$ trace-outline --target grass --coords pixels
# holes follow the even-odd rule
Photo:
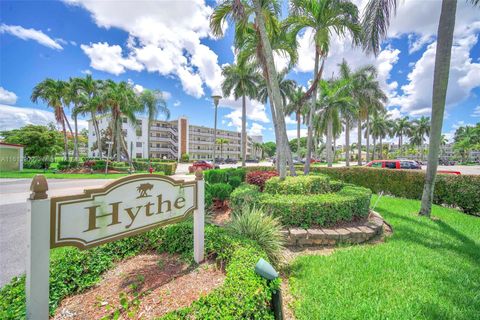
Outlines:
[[[91,174],[87,173],[55,173],[51,170],[46,171],[39,169],[25,169],[22,171],[0,171],[0,178],[33,178],[37,174],[43,174],[46,178],[51,179],[114,179],[128,175],[128,173],[111,173],[107,174],[101,173],[95,173]],[[141,172],[137,171],[136,173],[148,173],[146,172]]]
[[[432,215],[439,220],[431,220],[417,215],[420,205],[420,201],[388,197],[382,197],[375,209],[393,226],[394,234],[383,243],[376,245],[355,246],[338,250],[330,256],[304,256],[295,260],[290,270],[290,281],[291,289],[296,299],[294,309],[297,319],[479,319],[480,311],[480,218],[459,213],[456,210],[434,206]]]

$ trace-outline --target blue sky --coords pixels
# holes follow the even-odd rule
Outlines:
[[[33,86],[47,77],[66,80],[70,77],[80,77],[90,72],[94,78],[130,81],[138,88],[158,89],[164,91],[173,119],[181,115],[187,115],[193,124],[213,126],[213,107],[209,97],[220,90],[222,65],[234,62],[232,49],[233,27],[228,25],[224,38],[214,39],[209,35],[208,19],[215,2],[199,0],[171,1],[106,1],[67,0],[63,1],[0,1],[0,129],[8,129],[31,123],[44,123],[53,120],[50,110],[41,104],[35,105],[29,99]],[[435,52],[435,37],[441,1],[406,1],[401,1],[397,16],[392,22],[388,39],[382,46],[383,50],[378,57],[367,56],[360,49],[352,48],[349,39],[333,37],[331,51],[326,61],[325,75],[330,76],[336,72],[337,65],[344,57],[354,69],[368,63],[375,64],[379,70],[379,80],[390,98],[388,105],[392,118],[408,115],[413,118],[430,113],[431,90]],[[474,9],[463,1],[459,1],[444,131],[449,137],[459,125],[476,123],[480,118],[480,8]],[[251,100],[248,105],[248,131],[253,134],[263,134],[265,141],[274,140],[269,107]],[[313,70],[313,53],[308,29],[298,38],[300,61],[288,76],[306,87]],[[238,131],[240,122],[240,102],[227,97],[221,101],[219,112],[219,127]],[[287,121],[290,137],[296,135],[293,117]],[[366,1],[355,0],[361,11]],[[282,15],[287,15],[287,2],[284,2]],[[287,62],[278,58],[278,66],[282,67]]]

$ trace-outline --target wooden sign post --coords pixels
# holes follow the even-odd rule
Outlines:
[[[182,221],[192,213],[194,217],[194,259],[199,264],[204,258],[204,183],[202,171],[196,171],[195,181],[187,182],[174,180],[166,176],[151,174],[133,175],[115,180],[102,188],[85,190],[83,194],[48,198],[47,193],[48,187],[47,182],[43,175],[38,175],[32,180],[30,197],[27,201],[27,241],[26,290],[27,319],[49,319],[49,253],[51,248],[66,246],[74,246],[80,249],[87,249],[126,237],[142,233],[157,227]]]

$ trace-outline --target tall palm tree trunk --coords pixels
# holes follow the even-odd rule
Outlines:
[[[332,167],[332,145],[333,127],[333,123],[332,119],[329,119],[327,124],[327,128],[326,147],[327,148],[326,151],[327,161],[328,167]]]
[[[78,138],[78,122],[77,115],[76,113],[73,115],[74,119],[74,155],[73,155],[76,160],[78,161],[79,159]]]
[[[373,147],[372,156],[372,160],[375,160],[375,156],[376,142],[376,137],[374,136],[372,137],[373,141]],[[368,158],[367,161],[368,163]]]
[[[284,117],[284,113],[279,86],[277,73],[275,67],[273,53],[267,33],[263,14],[262,5],[260,0],[253,0],[256,21],[259,32],[262,49],[265,59],[265,65],[267,73],[267,85],[270,85],[272,93],[272,99],[274,104],[277,117],[279,136],[279,141],[282,151],[284,150],[291,155],[290,149],[285,147],[285,143],[288,147],[288,140],[285,142],[286,128]],[[286,164],[287,156],[278,151],[279,173],[280,179],[285,179],[286,175]]]
[[[97,119],[96,118],[95,112],[91,111],[92,123],[94,128],[97,141],[97,148],[99,153],[99,157],[102,158],[103,156],[103,150],[101,140],[101,136],[99,128]]]
[[[367,109],[366,122],[366,161],[369,162],[370,160],[370,124],[368,111]]]
[[[400,134],[399,139],[398,145],[400,154],[400,156],[403,156],[402,145],[402,134]]]
[[[361,127],[362,123],[361,118],[359,115],[358,122],[358,134],[357,138],[358,138],[357,144],[358,154],[358,166],[361,166],[362,164],[362,156],[361,158],[362,152],[361,148],[362,136],[362,131]]]
[[[148,122],[147,135],[147,157],[149,160],[149,164],[150,162],[150,157],[151,159],[150,152],[150,148],[151,132],[151,122],[152,122],[149,118]]]
[[[116,147],[116,157],[119,162],[122,160],[121,157],[122,141],[122,137],[121,122],[120,117],[117,117],[113,120],[115,121],[115,125],[116,131],[115,129]]]
[[[346,121],[345,130],[345,150],[346,166],[349,167],[350,165],[350,140],[349,142],[350,126],[348,118]]]
[[[297,156],[300,157],[300,135],[301,117],[299,112],[296,113],[297,121]]]
[[[242,97],[242,166],[244,167],[246,166],[245,162],[246,158],[247,140],[246,133],[246,98],[244,94]]]
[[[310,168],[310,164],[312,148],[313,128],[313,118],[316,106],[317,94],[318,82],[313,89],[311,105],[308,112],[307,135],[307,149],[306,160],[304,170],[304,174],[309,174]],[[319,70],[320,48],[316,47],[315,55],[314,72],[314,80]],[[324,59],[322,59],[321,73],[323,74]],[[319,79],[322,77],[320,73]]]
[[[279,139],[278,125],[276,119],[276,113],[274,105],[272,99],[270,98],[271,90],[270,90],[267,85],[267,89],[269,93],[269,97],[268,99],[270,104],[271,110],[272,121],[273,123],[275,136],[276,144],[277,148],[275,156],[275,163],[276,169],[279,173],[279,162],[278,155],[280,151],[279,148],[280,148]]]
[[[64,158],[66,161],[70,161],[69,160],[68,143],[66,131],[65,121],[64,119],[61,121],[62,125],[62,129],[64,140],[64,149],[65,155],[64,153]]]
[[[382,136],[380,136],[380,148],[379,159],[383,160],[383,147],[382,140]]]

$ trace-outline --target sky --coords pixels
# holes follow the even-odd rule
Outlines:
[[[225,36],[219,39],[212,37],[209,27],[209,18],[217,2],[204,0],[114,1],[64,0],[60,1],[11,1],[1,0],[0,5],[0,130],[6,130],[20,127],[27,124],[46,124],[54,120],[53,114],[46,104],[30,102],[30,97],[33,87],[46,78],[66,80],[91,74],[95,79],[109,79],[130,82],[139,92],[145,88],[163,91],[173,120],[184,114],[192,124],[213,126],[214,110],[211,95],[221,94],[222,66],[232,63],[235,58],[233,48],[233,25],[225,25]],[[359,48],[352,47],[351,39],[333,36],[330,51],[325,63],[325,76],[332,77],[338,72],[338,64],[345,58],[353,69],[369,64],[377,66],[381,85],[389,97],[387,108],[392,119],[408,115],[411,119],[430,115],[436,40],[441,0],[400,0],[398,10],[390,25],[388,36],[378,57],[367,55]],[[480,119],[480,7],[475,8],[464,0],[459,0],[458,5],[445,117],[443,130],[449,139],[459,126],[477,123]],[[298,37],[299,62],[287,76],[306,87],[312,77],[314,57],[310,30],[306,29]],[[264,141],[274,141],[270,107],[255,101],[247,101],[247,131],[253,135],[263,135]],[[241,102],[227,96],[220,101],[218,119],[220,129],[241,130]],[[296,125],[293,116],[286,118],[289,138],[296,137]],[[276,62],[278,68],[286,66],[288,61],[279,57]],[[282,4],[282,17],[288,15],[288,1]],[[354,0],[362,13],[366,0]],[[79,121],[80,128],[87,126],[86,118]],[[356,141],[356,128],[351,133],[352,141]],[[306,128],[302,126],[302,135],[306,135]]]

